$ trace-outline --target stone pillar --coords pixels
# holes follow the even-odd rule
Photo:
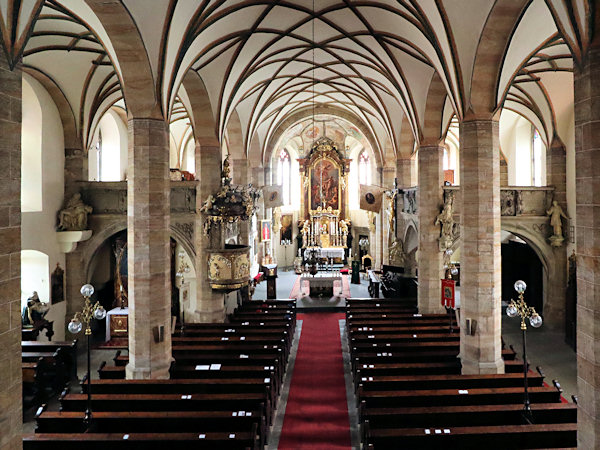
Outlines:
[[[248,159],[231,159],[232,176],[232,180],[233,184],[240,185],[247,185],[249,182],[249,163]]]
[[[232,174],[232,184],[237,185],[244,186],[249,184],[249,163],[248,159],[237,159],[231,160]],[[240,244],[248,245],[249,243],[250,221],[240,221],[238,225]]]
[[[384,196],[382,208],[382,227],[383,232],[382,241],[382,264],[389,264],[389,247],[396,237],[391,235],[390,220],[390,209],[389,207],[390,203],[388,197]],[[388,190],[394,189],[394,183],[396,176],[396,167],[391,167],[387,166],[383,168],[383,186]]]
[[[208,249],[215,248],[222,248],[221,233],[215,229],[207,236],[204,232],[204,224],[205,214],[198,212],[196,217],[195,234],[195,240],[196,258],[195,263],[197,276],[196,280],[197,284],[196,291],[197,295],[195,309],[189,321],[198,322],[223,322],[225,317],[224,298],[223,294],[213,291],[208,281]],[[197,212],[199,210],[208,196],[216,193],[220,187],[221,179],[221,149],[217,146],[204,146],[196,144],[196,178],[201,181],[197,187]]]
[[[128,225],[127,234],[128,244],[129,302],[129,362],[126,368],[127,379],[168,378],[171,359],[171,291],[170,268],[170,198],[168,125],[160,119],[132,118],[128,124],[129,142],[128,159]],[[162,341],[157,342],[157,329],[164,326]]]
[[[414,165],[413,159],[407,158],[405,159],[398,159],[396,162],[396,176],[398,180],[398,187],[404,188],[413,187],[414,183],[412,179],[412,168]]]
[[[442,253],[439,247],[440,225],[435,225],[435,221],[441,210],[443,202],[443,147],[439,145],[423,146],[418,148],[419,169],[418,211],[419,223],[418,300],[419,313],[440,313],[445,311],[441,305],[441,278],[443,278]]]
[[[501,353],[501,258],[500,235],[500,175],[499,152],[499,123],[494,120],[474,120],[461,123],[460,134],[460,146],[461,150],[460,165],[462,198],[461,217],[461,356],[463,373],[504,373],[504,364]],[[473,336],[465,333],[465,319],[476,321]]]
[[[82,181],[87,181],[88,168],[87,165],[87,158],[81,148],[65,148],[65,158],[64,181],[64,195],[67,200],[74,194],[79,191],[79,187],[77,186],[77,182]]]
[[[567,275],[567,248],[569,226],[562,228],[566,238],[564,245],[560,247],[552,247],[553,258],[549,263],[553,266],[548,268],[548,282],[546,288],[543,315],[545,326],[555,329],[564,329],[565,323],[565,310]],[[559,137],[555,136],[546,152],[546,184],[555,188],[553,199],[557,201],[566,213],[567,211],[566,182],[566,153],[565,148]]]
[[[596,36],[581,69],[575,67],[574,79],[575,95],[576,201],[577,307],[577,349],[578,371],[578,447],[587,449],[598,448],[600,444],[600,319],[600,244],[600,207],[600,174],[595,167],[600,158],[600,85],[597,81],[600,76],[600,36]]]
[[[21,317],[20,288],[21,266],[20,260],[21,242],[21,99],[22,74],[20,63],[11,71],[4,56],[0,56],[0,223],[0,347],[2,351],[0,355],[0,449],[22,449],[22,389],[21,360]]]

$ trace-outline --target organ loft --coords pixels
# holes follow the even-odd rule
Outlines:
[[[594,160],[599,156],[600,5],[594,0],[390,1],[322,1],[158,0],[80,0],[6,0],[0,3],[0,374],[0,449],[140,448],[275,449],[320,448],[600,448],[598,333],[600,258],[599,174]]]

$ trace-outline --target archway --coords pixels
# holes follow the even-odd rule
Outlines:
[[[544,311],[544,304],[545,297],[544,292],[546,271],[540,258],[534,248],[522,238],[512,233],[502,231],[501,251],[502,257],[502,301],[508,303],[512,298],[516,299],[516,294],[514,288],[515,281],[522,280],[527,284],[526,299],[528,305],[534,307],[539,314],[543,315]]]

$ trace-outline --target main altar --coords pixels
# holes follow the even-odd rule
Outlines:
[[[304,218],[299,224],[302,236],[302,248],[307,249],[315,249],[319,257],[328,258],[344,258],[345,251],[348,247],[348,235],[351,224],[348,215],[348,175],[351,160],[345,157],[332,140],[325,136],[315,142],[307,156],[298,160],[304,188],[301,200],[301,208]],[[308,253],[305,249],[305,260]]]

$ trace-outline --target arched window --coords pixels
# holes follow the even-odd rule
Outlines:
[[[360,184],[371,185],[371,165],[370,158],[367,152],[364,150],[359,154],[358,163],[358,170],[359,180]]]
[[[532,138],[532,181],[534,186],[542,186],[542,142],[538,130],[534,128]]]
[[[291,170],[291,162],[289,153],[286,149],[282,149],[279,155],[278,164],[278,168],[277,172],[278,176],[278,184],[283,186],[283,201],[284,205],[290,205]]]

